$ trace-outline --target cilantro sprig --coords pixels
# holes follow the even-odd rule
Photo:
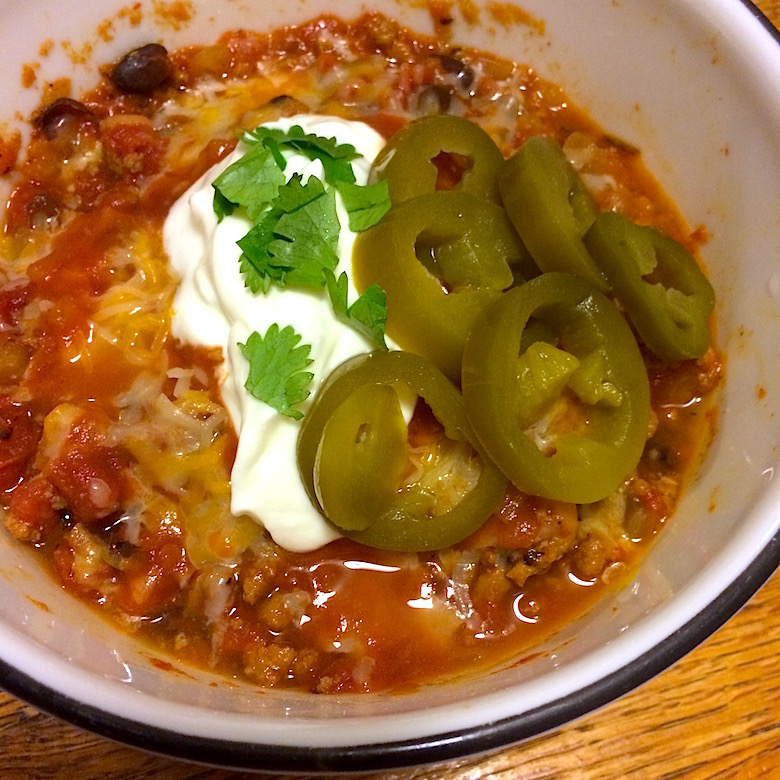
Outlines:
[[[376,346],[387,350],[385,339],[385,326],[387,317],[386,298],[384,290],[377,284],[370,285],[361,296],[356,299],[352,305],[348,305],[348,278],[344,271],[337,279],[332,271],[326,271],[325,276],[329,295],[333,309],[337,319],[360,333]]]
[[[242,139],[248,144],[259,144],[263,147],[269,149],[277,161],[284,160],[281,148],[289,148],[295,150],[312,160],[320,160],[323,166],[326,181],[334,187],[343,182],[355,183],[355,176],[350,161],[361,156],[351,144],[338,144],[335,138],[326,138],[313,134],[307,134],[298,124],[285,131],[275,128],[260,127],[246,133]],[[282,171],[285,166],[280,164]]]
[[[215,191],[214,202],[214,209],[219,220],[233,213],[236,206],[243,206],[252,221],[257,220],[275,197],[279,188],[285,183],[285,177],[272,154],[267,148],[255,146],[223,171],[212,184]]]
[[[243,253],[240,260],[241,270],[245,275],[245,284],[254,292],[267,292],[273,282],[281,287],[296,286],[311,289],[323,289],[325,285],[324,270],[335,270],[339,259],[336,251],[339,233],[339,224],[333,190],[325,188],[320,180],[312,175],[304,185],[300,174],[295,174],[288,182],[280,187],[269,209],[246,235],[237,242]]]
[[[335,196],[338,191],[347,212],[351,231],[365,231],[381,220],[391,207],[387,182],[358,186],[351,161],[361,156],[352,145],[305,132],[298,124],[286,130],[262,127],[246,132],[242,139],[249,150],[214,180],[214,209],[219,221],[241,207],[254,225],[237,243],[242,251],[239,264],[247,287],[254,293],[267,293],[272,286],[327,290],[335,317],[367,338],[374,345],[386,349],[385,326],[387,315],[384,291],[377,285],[372,285],[350,305],[348,299],[348,274],[335,275],[339,260],[337,253],[340,228]],[[304,370],[311,362],[309,345],[298,345],[301,339],[291,326],[281,328],[274,323],[263,336],[255,331],[240,348],[251,367],[246,387],[251,394],[297,421],[303,414],[293,407],[308,398],[312,374]],[[312,175],[306,181],[297,173],[287,179],[285,150],[292,150],[322,164],[324,181]]]
[[[343,201],[349,217],[349,227],[354,232],[363,232],[379,222],[390,209],[391,205],[388,183],[385,179],[370,185],[362,186],[352,183],[343,182],[337,186]]]
[[[269,172],[270,158],[282,174],[286,168],[287,161],[283,153],[284,149],[294,150],[311,160],[319,160],[323,167],[325,182],[338,189],[348,213],[350,229],[356,232],[364,231],[378,222],[390,208],[389,190],[385,181],[363,186],[357,184],[351,161],[361,156],[351,144],[339,144],[335,138],[328,138],[305,132],[298,124],[285,131],[277,128],[259,127],[244,134],[242,140],[251,149],[242,159],[249,157],[247,169],[243,174],[250,180],[252,176],[257,176],[256,181],[265,183]],[[225,198],[232,204],[245,205],[242,201],[234,198],[220,185],[219,178],[215,184],[218,193],[215,199],[215,210],[218,198]],[[277,173],[273,173],[275,187],[279,186]],[[239,171],[232,171],[233,178],[240,178]],[[273,197],[268,197],[265,203],[269,203]],[[250,218],[257,218],[249,212]],[[230,168],[240,164],[240,160]]]
[[[242,353],[249,362],[250,370],[245,386],[250,393],[282,414],[296,420],[302,419],[303,414],[293,407],[307,399],[310,394],[308,387],[313,379],[313,374],[305,370],[312,362],[309,345],[298,345],[302,338],[290,325],[280,330],[278,324],[272,324],[264,336],[255,331],[247,339],[246,344],[239,344]]]

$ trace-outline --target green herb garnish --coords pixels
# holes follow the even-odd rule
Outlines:
[[[391,205],[387,180],[382,180],[374,184],[365,186],[345,182],[340,184],[338,188],[349,216],[349,226],[352,231],[357,232],[365,231],[380,221],[390,209]]]
[[[350,307],[348,303],[348,279],[346,273],[342,272],[338,279],[332,271],[325,271],[325,277],[328,291],[336,318],[355,330],[377,346],[386,349],[385,334],[385,327],[387,316],[385,293],[379,285],[375,284],[370,285],[361,296],[360,295]]]
[[[296,420],[302,419],[303,414],[293,406],[306,400],[310,394],[308,387],[313,378],[313,373],[303,370],[313,362],[309,357],[310,345],[297,346],[301,338],[290,325],[280,330],[276,323],[269,327],[264,337],[255,331],[248,338],[246,344],[239,344],[242,353],[249,362],[250,370],[245,386],[250,393],[282,414]]]
[[[340,182],[355,183],[355,178],[350,161],[361,156],[351,144],[338,144],[335,138],[328,139],[314,134],[307,134],[298,124],[286,131],[272,128],[260,127],[246,133],[243,139],[246,144],[257,143],[270,150],[276,160],[283,159],[281,147],[292,148],[312,160],[318,159],[322,162],[326,181],[335,187]]]
[[[339,262],[337,251],[340,227],[334,194],[338,189],[348,214],[351,231],[362,232],[380,221],[391,207],[386,181],[364,187],[356,184],[351,161],[360,156],[353,146],[305,132],[297,125],[286,131],[262,127],[246,133],[242,140],[250,147],[246,154],[223,171],[214,183],[214,210],[220,221],[240,206],[255,224],[237,243],[242,251],[239,267],[251,292],[268,292],[272,284],[316,290],[327,289],[336,318],[366,337],[372,344],[387,349],[384,330],[387,316],[384,290],[373,284],[349,306],[347,274],[334,275]],[[252,395],[288,417],[299,420],[303,414],[293,407],[307,398],[313,375],[304,369],[311,363],[309,345],[299,345],[301,338],[290,325],[281,329],[274,323],[263,336],[255,331],[240,348],[251,369],[245,386]],[[284,149],[290,149],[322,163],[325,183],[313,175],[304,184],[301,174],[294,174],[286,182]]]
[[[261,146],[254,146],[244,155],[223,171],[213,184],[215,190],[214,209],[220,221],[225,216],[231,214],[236,206],[243,206],[253,221],[257,220],[275,197],[278,190],[285,182],[285,176],[270,150]]]
[[[299,174],[295,174],[288,182],[279,188],[270,208],[247,234],[237,242],[242,251],[241,269],[246,275],[246,285],[254,292],[267,292],[272,282],[282,287],[290,285],[314,289],[323,289],[325,285],[324,269],[334,271],[338,263],[337,249],[339,226],[333,189],[326,189],[318,178],[310,177],[304,185]]]

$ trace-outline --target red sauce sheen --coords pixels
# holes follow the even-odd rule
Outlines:
[[[560,142],[603,209],[615,209],[644,224],[654,224],[694,250],[703,231],[690,234],[678,212],[643,166],[640,152],[608,135],[530,68],[412,34],[382,16],[369,14],[350,23],[329,17],[268,33],[234,32],[212,45],[168,53],[169,76],[145,94],[124,93],[111,83],[109,66],[95,89],[81,98],[40,108],[25,157],[16,164],[15,188],[5,215],[0,276],[0,486],[6,532],[29,546],[63,587],[176,661],[186,661],[267,686],[287,686],[323,693],[399,689],[469,673],[530,654],[530,648],[585,611],[607,590],[623,583],[671,511],[713,428],[712,393],[719,380],[722,360],[713,349],[701,360],[670,364],[646,356],[654,415],[644,457],[617,495],[589,509],[525,495],[510,487],[502,508],[474,535],[452,549],[429,554],[386,553],[341,540],[314,552],[295,555],[276,546],[258,524],[229,513],[229,475],[237,441],[218,389],[221,354],[177,342],[169,333],[175,283],[160,236],[169,207],[203,172],[233,149],[237,130],[298,113],[318,113],[365,121],[387,137],[414,117],[440,112],[465,116],[485,127],[507,156],[532,134],[546,134]],[[421,410],[411,424],[410,442],[423,446],[440,435],[435,421]],[[441,166],[441,184],[458,175],[456,161]],[[15,159],[15,150],[2,147],[0,160]]]

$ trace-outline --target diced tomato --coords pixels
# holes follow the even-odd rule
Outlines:
[[[57,543],[53,556],[55,568],[62,584],[77,591],[83,595],[93,598],[102,598],[115,587],[117,571],[107,560],[109,553],[105,542],[89,532],[82,525],[77,524]]]
[[[126,492],[126,479],[123,469],[126,464],[120,454],[115,448],[103,447],[92,447],[83,450],[75,447],[61,457],[48,463],[45,469],[46,475],[66,502],[74,517],[87,524],[100,520],[117,511],[122,505],[122,499]]]
[[[38,180],[21,182],[15,189],[8,201],[5,213],[4,233],[11,235],[39,226],[43,230],[47,226],[52,227],[58,223],[62,207],[59,195],[53,187],[45,187]]]
[[[75,421],[58,452],[49,454],[49,458],[42,466],[42,471],[65,501],[72,518],[87,525],[103,519],[119,510],[130,494],[129,480],[126,472],[128,464],[127,458],[120,449],[106,445],[106,422],[86,414]]]
[[[241,657],[247,650],[262,643],[265,635],[256,622],[250,618],[245,620],[236,613],[229,617],[220,644],[220,654],[233,658]]]
[[[192,569],[180,538],[174,535],[170,536],[155,534],[146,537],[142,542],[143,548],[135,553],[124,572],[116,598],[122,609],[131,614],[157,614],[170,605],[178,598],[192,573]]]
[[[30,289],[29,284],[14,283],[5,287],[0,290],[0,330],[5,330],[17,325],[21,311],[28,302],[30,295]]]
[[[39,474],[31,479],[22,482],[10,494],[6,525],[17,538],[37,543],[45,540],[50,533],[59,526],[60,516],[53,504],[54,497],[51,484]]]
[[[6,396],[0,399],[0,490],[6,491],[14,487],[20,481],[36,452],[41,432],[39,424],[34,420],[31,409],[24,405],[14,403]]]
[[[104,120],[102,124],[102,138],[108,164],[112,172],[124,178],[132,180],[158,172],[161,167],[163,156],[169,142],[157,133],[149,120],[144,117],[117,117]]]
[[[109,189],[110,182],[98,167],[95,169],[87,169],[76,174],[73,178],[72,189],[77,199],[76,207],[80,210],[84,210],[95,205],[100,197]]]

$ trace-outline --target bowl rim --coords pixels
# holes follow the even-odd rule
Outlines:
[[[703,642],[740,610],[780,566],[780,534],[779,530],[742,573],[700,612],[678,629],[634,660],[607,676],[565,697],[520,714],[469,728],[464,732],[444,732],[415,739],[340,747],[283,746],[263,743],[235,742],[189,735],[124,718],[61,693],[25,674],[0,659],[0,687],[44,712],[99,735],[135,748],[173,758],[230,769],[269,772],[304,772],[309,773],[379,771],[443,762],[470,755],[487,753],[545,733],[606,705],[655,677]]]
[[[780,533],[779,529],[739,575],[696,615],[643,653],[608,675],[569,694],[522,713],[455,731],[428,734],[420,738],[334,747],[314,747],[228,740],[191,735],[117,715],[98,706],[88,704],[39,681],[0,658],[0,688],[44,712],[91,732],[119,743],[170,758],[223,768],[261,772],[321,773],[379,771],[444,762],[471,755],[488,753],[548,732],[606,705],[645,683],[675,663],[714,633],[741,609],[780,567]],[[751,0],[738,0],[779,45],[780,32]]]

